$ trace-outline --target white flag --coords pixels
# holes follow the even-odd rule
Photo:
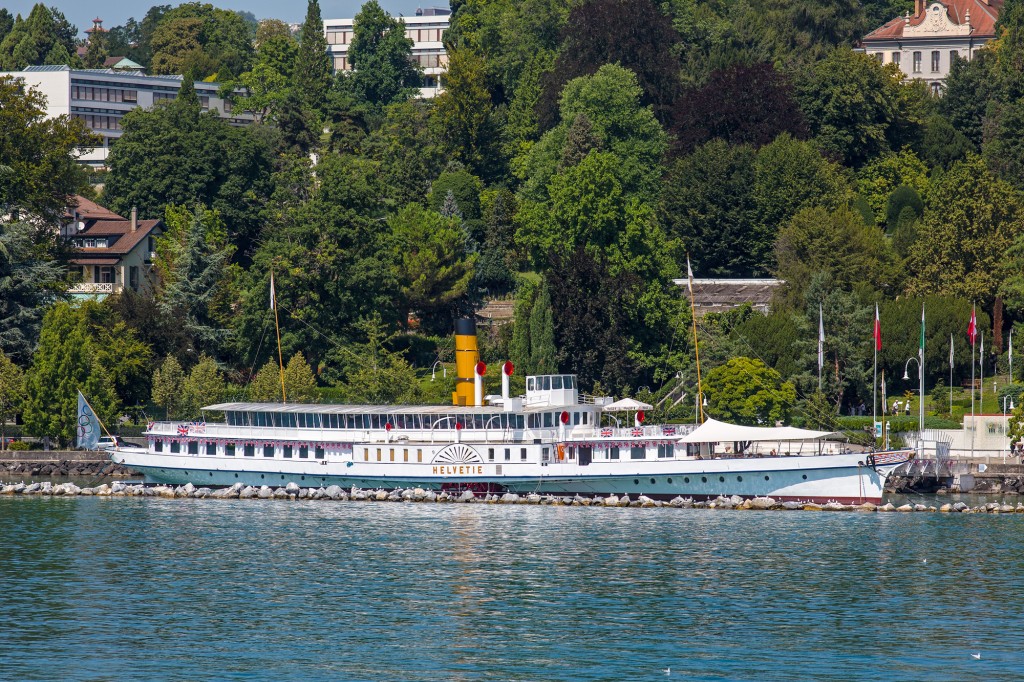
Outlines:
[[[823,312],[821,304],[819,304],[819,328],[818,351],[818,363],[819,373],[823,368],[823,345],[825,339],[823,325]]]
[[[693,274],[691,269],[689,256],[687,254],[687,267],[688,289],[692,297],[693,291],[692,285],[693,281]]]
[[[1012,348],[1013,330],[1011,329],[1009,337],[1008,352],[1008,359],[1012,365]],[[1011,379],[1012,382],[1012,376]]]
[[[953,369],[954,365],[954,342],[953,335],[951,332],[950,344],[949,365],[950,369]]]
[[[274,276],[272,271],[270,278],[270,309],[275,311],[276,307],[276,297],[274,280]]]

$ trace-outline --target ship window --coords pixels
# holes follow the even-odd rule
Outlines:
[[[371,428],[376,429],[381,427],[380,415],[375,414],[371,416]]]
[[[417,462],[422,462],[422,449],[417,449]]]
[[[521,448],[521,461],[526,461],[527,459],[527,449],[525,448]]]
[[[551,376],[546,376],[541,378],[542,384],[542,389],[546,391],[551,389]]]
[[[494,461],[495,454],[494,453],[494,448],[488,448],[488,460],[490,461]]]
[[[635,460],[638,459],[646,459],[646,451],[644,447],[630,447],[630,458]]]
[[[536,390],[535,389],[535,378],[533,377],[528,377],[527,380],[527,390],[532,391]]]
[[[325,455],[325,451],[323,447],[317,446],[314,450],[314,455],[315,459],[324,459]]]
[[[580,424],[581,414],[578,412],[573,412],[573,420],[572,422],[574,426]]]
[[[552,379],[552,389],[562,389],[562,376],[553,376]]]
[[[394,448],[389,449],[390,461],[394,462],[395,460],[395,452]]]
[[[298,456],[303,459],[308,458],[308,452],[309,448],[305,445],[301,445],[299,448]]]
[[[520,415],[515,415],[516,427],[521,430],[525,428],[525,415],[518,414]]]
[[[292,458],[293,453],[293,449],[291,445],[286,445],[282,447],[282,454],[284,458]]]
[[[541,459],[542,463],[547,463],[550,458],[550,451],[548,447],[542,447],[542,455]]]
[[[179,453],[181,450],[181,443],[178,441],[171,441],[170,452],[175,453]]]
[[[369,461],[369,450],[368,448],[364,448],[364,461]]]
[[[673,457],[674,453],[674,448],[672,444],[659,444],[658,447],[658,458],[669,458]]]
[[[212,456],[216,456],[216,442],[206,442],[206,455]]]
[[[608,458],[614,460],[618,460],[620,455],[618,447],[610,447],[608,450]]]
[[[263,457],[274,457],[275,451],[274,453],[275,448],[271,445],[265,445],[263,449]]]
[[[543,415],[543,425],[546,427],[551,427],[553,422],[553,414],[549,412],[545,412]]]
[[[408,463],[409,459],[409,453],[407,448],[403,448],[403,461]]]
[[[376,458],[379,463],[382,459],[382,456],[381,449],[377,447],[376,452]]]
[[[323,428],[323,418],[322,420],[323,415],[317,413],[313,415],[312,414],[314,422],[314,428]]]
[[[504,451],[504,457],[505,461],[511,461],[511,452],[510,448],[505,448]]]
[[[296,415],[293,413],[284,413],[284,424],[289,428],[296,428]]]
[[[236,447],[234,443],[227,443],[225,446],[225,456],[235,456],[235,449]]]
[[[154,448],[156,452],[162,452],[163,450],[163,441],[160,439],[155,439],[154,442]]]
[[[265,413],[259,412],[254,413],[255,419],[255,426],[266,426],[266,417]]]
[[[252,444],[246,444],[244,447],[244,456],[249,457],[253,457],[255,452],[255,446]]]

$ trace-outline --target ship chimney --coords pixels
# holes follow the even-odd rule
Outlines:
[[[483,378],[486,373],[486,364],[479,360],[474,367],[474,405],[478,407],[483,406],[484,400],[484,389]]]
[[[480,360],[476,331],[476,325],[475,320],[466,318],[456,320],[455,327],[455,345],[456,383],[455,390],[452,395],[453,405],[460,406],[466,406],[476,404],[475,396],[476,374],[476,367]]]
[[[514,366],[512,362],[506,361],[502,366],[502,394],[503,404],[507,404],[510,396],[510,378],[514,371]]]
[[[133,206],[131,210],[130,217],[130,230],[132,233],[136,232],[138,225],[137,211],[137,207]]]

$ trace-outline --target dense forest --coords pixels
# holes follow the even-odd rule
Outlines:
[[[200,406],[228,397],[271,400],[280,395],[269,280],[274,276],[288,386],[296,399],[360,402],[440,402],[448,399],[452,379],[432,370],[451,360],[452,322],[495,298],[514,299],[516,322],[480,332],[485,361],[513,360],[517,373],[576,372],[586,392],[641,395],[675,419],[693,419],[696,379],[689,299],[672,280],[686,275],[688,257],[695,277],[777,277],[786,281],[767,316],[746,308],[701,318],[699,340],[709,414],[750,423],[794,419],[822,425],[872,397],[873,327],[877,303],[884,339],[879,365],[891,379],[890,394],[918,388],[901,381],[906,359],[917,354],[922,304],[927,311],[925,377],[929,389],[972,377],[966,329],[976,303],[986,374],[1005,373],[1007,334],[1024,316],[1024,12],[1020,0],[1006,0],[994,39],[971,60],[957,60],[941,96],[853,48],[863,34],[913,7],[895,0],[453,0],[444,93],[429,101],[417,97],[421,77],[401,22],[372,0],[361,6],[348,56],[355,71],[332,74],[318,2],[310,0],[302,30],[203,4],[161,5],[90,42],[84,61],[75,56],[77,31],[55,10],[38,4],[26,19],[0,10],[0,70],[48,62],[94,67],[109,55],[127,55],[155,74],[186,74],[178,99],[127,115],[105,172],[91,175],[73,162],[73,150],[92,141],[78,120],[42,118],[40,97],[0,79],[0,276],[0,412],[18,413],[34,435],[66,435],[74,417],[74,387],[88,388],[101,414],[193,416]],[[69,195],[81,193],[120,213],[163,218],[166,231],[158,246],[159,289],[152,295],[125,294],[85,305],[66,301],[66,249],[53,234]],[[256,124],[237,128],[200,107],[192,82],[217,81],[236,108],[252,112]],[[825,325],[823,384],[818,390],[818,309]]]

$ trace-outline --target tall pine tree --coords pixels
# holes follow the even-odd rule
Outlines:
[[[318,0],[309,0],[306,17],[301,30],[301,38],[295,76],[297,90],[304,95],[307,104],[311,109],[319,111],[323,109],[331,82],[331,63]]]

